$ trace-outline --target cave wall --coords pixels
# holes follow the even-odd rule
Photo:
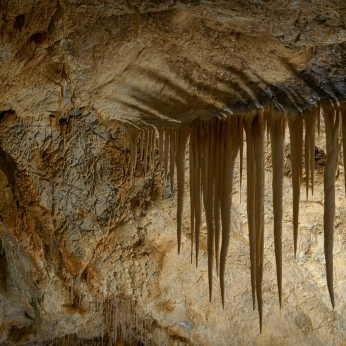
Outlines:
[[[155,156],[155,163],[143,177],[143,163],[138,156],[134,184],[128,184],[129,164],[128,143],[120,125],[112,128],[106,141],[104,128],[93,112],[76,116],[55,126],[54,119],[46,117],[31,122],[22,120],[14,114],[6,114],[0,123],[1,153],[1,191],[2,195],[1,224],[2,253],[1,257],[2,343],[16,344],[62,337],[68,334],[86,338],[101,337],[102,329],[105,339],[110,327],[107,321],[107,306],[117,297],[119,310],[130,301],[138,316],[142,316],[147,335],[161,335],[160,340],[170,340],[175,344],[260,345],[332,344],[342,345],[345,329],[343,270],[345,264],[343,222],[345,214],[343,205],[344,193],[342,166],[336,184],[337,197],[335,259],[335,279],[336,309],[332,310],[326,285],[323,249],[323,170],[325,162],[325,145],[323,135],[317,139],[315,190],[314,195],[307,200],[301,195],[300,226],[297,259],[293,255],[291,174],[289,142],[286,138],[285,152],[283,255],[284,260],[283,291],[283,303],[281,311],[278,303],[272,230],[273,224],[272,206],[270,145],[267,145],[265,213],[264,318],[263,333],[259,334],[258,313],[252,310],[248,236],[246,213],[246,183],[242,187],[242,203],[239,202],[239,161],[236,168],[232,213],[233,218],[230,247],[226,272],[226,303],[223,311],[219,290],[215,290],[212,304],[208,300],[206,225],[202,227],[200,262],[197,270],[191,263],[190,249],[189,198],[186,194],[181,254],[177,255],[176,226],[176,189],[171,194],[169,181],[163,181],[158,172],[158,150]]]
[[[0,224],[1,240],[0,263],[0,344],[44,344],[105,343],[116,334],[118,341],[129,344],[130,324],[133,342],[141,344],[206,345],[343,345],[345,337],[344,261],[344,192],[342,158],[341,153],[336,182],[334,265],[335,310],[331,306],[326,283],[323,234],[323,173],[326,159],[325,132],[322,118],[322,135],[317,138],[315,154],[315,192],[308,200],[301,194],[297,259],[294,258],[292,222],[292,191],[289,138],[286,133],[285,146],[283,240],[283,298],[281,311],[278,302],[273,236],[272,175],[270,144],[266,143],[265,248],[263,295],[263,332],[259,334],[258,313],[252,310],[245,168],[243,172],[242,198],[240,203],[239,161],[236,162],[232,212],[231,241],[227,259],[225,290],[225,310],[222,309],[217,277],[213,277],[214,291],[212,302],[208,302],[207,243],[206,223],[202,225],[200,264],[191,263],[190,199],[185,192],[181,254],[177,255],[176,218],[177,190],[163,179],[159,169],[158,137],[153,162],[146,167],[138,152],[133,180],[130,171],[130,144],[126,129],[130,124],[139,128],[176,129],[181,125],[225,112],[255,112],[260,106],[267,110],[273,105],[283,112],[299,114],[323,101],[343,101],[346,94],[345,57],[346,17],[343,1],[188,1],[161,1],[1,0],[0,5]],[[115,318],[121,319],[121,326],[114,332]],[[184,191],[190,191],[187,178]]]

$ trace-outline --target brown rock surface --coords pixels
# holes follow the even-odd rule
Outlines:
[[[279,310],[274,255],[270,152],[267,148],[265,209],[264,316],[263,332],[259,335],[258,314],[252,310],[248,232],[246,216],[246,183],[242,187],[242,203],[239,202],[239,168],[236,174],[232,212],[233,221],[226,277],[226,308],[222,309],[219,291],[215,289],[212,304],[208,302],[208,282],[206,248],[206,224],[203,225],[199,268],[191,265],[189,199],[186,194],[181,255],[177,255],[176,222],[176,191],[170,192],[169,182],[163,182],[158,171],[158,153],[145,178],[143,161],[138,157],[134,183],[129,180],[129,145],[120,123],[130,121],[139,126],[173,127],[201,116],[209,116],[224,108],[266,105],[272,98],[288,109],[301,110],[319,100],[346,95],[344,45],[346,34],[345,4],[341,1],[162,1],[1,0],[0,5],[0,226],[1,241],[0,266],[0,343],[5,345],[43,343],[77,344],[77,337],[86,344],[107,342],[112,329],[111,304],[118,304],[118,313],[124,321],[132,313],[132,326],[136,325],[135,312],[143,323],[137,335],[143,344],[174,345],[344,345],[346,337],[345,292],[345,221],[343,170],[336,181],[336,231],[334,249],[334,283],[336,309],[331,308],[326,282],[323,246],[323,175],[325,145],[323,134],[317,141],[315,164],[316,169],[314,197],[301,196],[297,260],[293,254],[292,203],[289,150],[285,151],[283,259],[283,307]],[[136,16],[140,13],[140,32],[136,38]],[[219,286],[215,276],[214,288]]]

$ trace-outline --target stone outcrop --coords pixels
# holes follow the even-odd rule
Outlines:
[[[236,162],[233,195],[231,235],[225,274],[225,310],[222,306],[217,277],[213,277],[214,294],[210,304],[208,298],[207,224],[202,224],[199,264],[195,269],[195,256],[191,262],[190,243],[191,239],[189,194],[185,192],[180,255],[176,235],[177,189],[162,177],[159,167],[158,137],[153,157],[145,163],[139,150],[132,173],[130,161],[131,137],[127,127],[173,129],[199,118],[208,118],[222,109],[252,110],[274,104],[286,111],[302,112],[320,101],[339,99],[346,94],[345,67],[345,9],[342,2],[212,1],[57,1],[1,0],[0,5],[0,220],[0,343],[5,345],[28,344],[106,344],[117,339],[117,344],[195,345],[343,345],[346,331],[345,301],[344,297],[345,197],[341,154],[337,173],[334,250],[334,278],[335,310],[331,306],[326,281],[323,232],[323,173],[326,162],[325,129],[322,120],[320,137],[316,137],[314,195],[307,200],[301,191],[297,256],[295,260],[292,221],[291,154],[287,134],[284,144],[283,264],[282,309],[279,308],[273,234],[272,169],[270,143],[265,144],[265,220],[263,298],[263,331],[259,333],[258,314],[252,307],[245,168],[240,191],[239,156]],[[190,191],[188,178],[183,190]]]

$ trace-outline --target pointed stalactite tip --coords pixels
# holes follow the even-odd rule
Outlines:
[[[137,9],[135,17],[135,34],[136,40],[139,36],[140,31],[140,27],[141,15],[140,13]]]
[[[292,169],[294,258],[297,258],[300,193],[302,180],[303,162],[306,176],[306,193],[308,198],[309,182],[313,193],[314,184],[315,132],[319,130],[319,107],[302,114],[287,114],[280,109],[268,114],[266,119],[262,110],[242,117],[232,114],[224,115],[209,119],[197,119],[190,125],[184,125],[174,129],[170,128],[158,131],[159,168],[172,192],[175,175],[177,183],[177,221],[178,253],[181,253],[185,186],[185,171],[186,149],[189,140],[191,223],[192,240],[191,249],[191,260],[193,253],[193,242],[195,242],[197,269],[203,211],[206,217],[209,294],[209,301],[212,301],[212,285],[214,265],[214,259],[220,282],[222,308],[225,309],[225,285],[226,263],[232,224],[232,212],[233,177],[236,158],[240,152],[240,162],[242,166],[243,130],[246,136],[246,163],[247,179],[247,207],[249,234],[253,309],[258,306],[260,334],[263,330],[263,305],[262,294],[264,259],[264,227],[265,129],[267,120],[267,130],[270,134],[272,163],[273,167],[273,189],[274,239],[279,301],[280,310],[282,306],[282,240],[284,155],[285,141],[285,125],[287,119],[290,135],[290,142]],[[338,159],[339,122],[342,129],[343,148],[346,148],[344,137],[346,137],[346,106],[342,109],[322,106],[326,131],[327,157],[324,180],[325,200],[324,227],[327,282],[332,306],[335,307],[333,285],[333,241],[335,206],[335,178]],[[140,137],[139,157],[144,159],[145,173],[148,164],[153,165],[156,145],[156,130],[141,129],[125,128],[130,142],[131,173],[135,168],[138,141]],[[140,14],[136,11],[136,35],[139,31]]]

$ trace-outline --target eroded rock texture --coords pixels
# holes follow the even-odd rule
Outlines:
[[[225,266],[225,307],[223,311],[216,273],[214,269],[212,303],[208,298],[207,224],[201,224],[199,266],[191,265],[190,242],[191,238],[189,194],[185,192],[180,252],[178,256],[176,229],[177,191],[170,172],[167,182],[160,173],[159,132],[173,130],[196,119],[209,118],[221,111],[248,113],[274,105],[281,113],[300,114],[321,102],[342,101],[346,93],[345,62],[346,13],[343,1],[157,1],[1,0],[0,5],[0,218],[1,222],[0,283],[0,344],[106,344],[110,343],[150,345],[343,345],[346,329],[344,288],[345,248],[344,223],[345,215],[342,159],[337,169],[334,250],[334,277],[335,309],[331,307],[326,281],[323,230],[323,175],[326,149],[323,122],[311,163],[315,168],[313,197],[300,196],[299,234],[295,260],[292,226],[292,156],[288,134],[282,144],[284,155],[282,257],[283,261],[282,306],[279,310],[273,230],[272,154],[269,141],[265,143],[265,165],[264,224],[263,331],[259,334],[258,313],[254,311],[251,286],[245,167],[241,192],[239,156],[235,164],[230,245]],[[138,149],[135,166],[130,161],[131,135],[139,129],[147,130],[141,139],[149,145]],[[188,180],[178,188],[188,191],[190,187]],[[244,167],[249,163],[245,154]],[[273,141],[274,130],[268,137]]]

